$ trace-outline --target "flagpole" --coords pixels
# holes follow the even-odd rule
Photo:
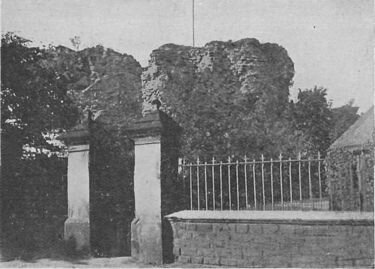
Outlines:
[[[194,2],[196,1],[192,0],[192,33],[193,47],[195,47],[195,26],[194,22],[195,24],[194,20],[195,22],[194,12],[195,8],[194,5],[195,3]]]

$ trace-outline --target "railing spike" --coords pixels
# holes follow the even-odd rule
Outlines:
[[[205,210],[208,210],[208,192],[207,177],[207,163],[205,160],[204,165],[204,177],[205,183],[204,181],[205,185]]]
[[[215,203],[216,205],[215,194],[215,169],[214,165],[215,163],[215,159],[216,158],[212,157],[211,175],[212,181],[212,198],[213,210],[216,210],[216,206]]]
[[[229,210],[231,210],[231,176],[230,169],[231,163],[230,165],[231,159],[229,155],[228,157],[228,162],[227,166],[228,172],[228,192],[229,196],[228,194],[229,202]]]
[[[221,160],[220,163],[219,169],[220,175],[220,207],[222,211],[223,209],[223,189],[222,185],[223,187],[222,178],[222,167],[223,163]]]
[[[264,211],[266,207],[265,200],[265,187],[264,170],[264,156],[265,155],[261,154],[261,171],[262,187],[262,197],[263,205],[263,209]]]
[[[248,189],[247,172],[247,157],[245,154],[244,159],[244,170],[245,186],[245,208],[248,209]]]
[[[239,174],[238,176],[239,172],[239,161],[237,158],[236,163],[236,187],[237,203],[237,210],[241,209],[240,208],[239,192]]]
[[[271,188],[271,208],[273,211],[274,207],[274,197],[273,182],[273,158],[271,158],[270,161],[270,172]]]

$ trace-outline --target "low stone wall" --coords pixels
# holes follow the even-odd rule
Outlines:
[[[374,214],[370,212],[361,212],[271,211],[182,211],[166,216],[172,226],[174,237],[174,255],[177,262],[187,263],[247,267],[338,267],[368,266],[374,264]]]

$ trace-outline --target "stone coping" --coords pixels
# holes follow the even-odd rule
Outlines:
[[[215,223],[227,222],[242,223],[264,223],[287,224],[328,225],[337,224],[346,225],[374,225],[374,212],[352,212],[342,211],[338,212],[330,211],[249,211],[215,211],[209,210],[205,211],[191,210],[184,210],[166,216],[167,219],[171,221]]]
[[[88,129],[78,129],[74,130],[71,130],[61,135],[56,138],[57,140],[61,140],[68,144],[69,145],[74,145],[85,144],[89,143],[89,141],[90,133]]]

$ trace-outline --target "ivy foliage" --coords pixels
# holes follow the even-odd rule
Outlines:
[[[134,150],[133,143],[129,140],[120,135],[113,130],[108,130],[107,125],[97,121],[91,123],[90,128],[90,189],[91,247],[92,254],[96,256],[121,256],[130,255],[130,224],[134,217],[134,199],[133,184],[134,162]]]

